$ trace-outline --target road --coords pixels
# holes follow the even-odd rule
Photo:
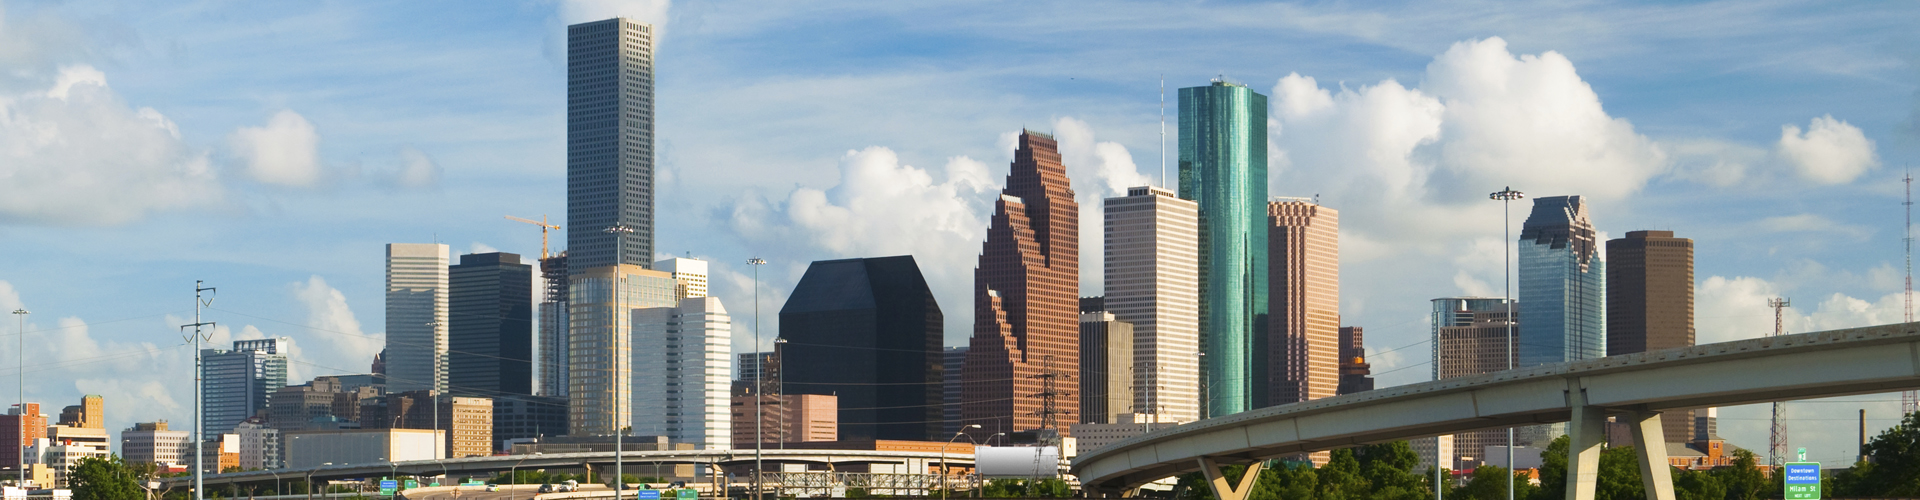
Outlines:
[[[454,488],[434,488],[409,491],[404,496],[409,500],[528,500],[538,494],[539,485],[501,485],[498,491],[488,492],[484,486],[470,486]],[[608,489],[602,486],[585,487],[589,491],[596,489]]]

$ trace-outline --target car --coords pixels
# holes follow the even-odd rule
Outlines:
[[[486,484],[485,491],[491,492],[495,492],[499,491],[499,485],[495,484]]]
[[[542,484],[538,491],[540,493],[550,493],[555,492],[555,485],[548,483],[546,484]]]

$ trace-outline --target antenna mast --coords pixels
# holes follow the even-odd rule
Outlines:
[[[1905,282],[1903,312],[1905,323],[1914,323],[1913,295],[1913,275],[1912,252],[1914,238],[1912,230],[1912,208],[1913,204],[1912,187],[1914,179],[1909,171],[1903,179],[1905,186],[1905,200],[1903,204],[1905,211],[1905,235],[1903,239],[1905,254]],[[1913,413],[1920,410],[1920,391],[1909,390],[1902,393],[1902,415]]]
[[[1787,452],[1787,430],[1783,421],[1783,411],[1781,403],[1777,401],[1772,404],[1771,434],[1769,452],[1769,464],[1779,471]],[[1773,336],[1784,335],[1783,316],[1782,312],[1783,308],[1790,306],[1790,300],[1785,298],[1768,299],[1768,306],[1774,309],[1775,315],[1775,328]]]
[[[1165,111],[1166,107],[1164,74],[1162,74],[1160,85],[1160,137],[1159,141],[1160,155],[1160,179],[1161,187],[1172,188],[1171,184],[1167,182],[1165,135],[1166,114]]]

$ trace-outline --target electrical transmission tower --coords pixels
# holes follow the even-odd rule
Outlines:
[[[1059,397],[1071,396],[1072,394],[1061,392],[1056,388],[1055,379],[1070,376],[1061,374],[1055,370],[1052,355],[1048,355],[1043,358],[1043,371],[1031,377],[1042,381],[1042,391],[1029,396],[1041,398],[1042,402],[1042,408],[1032,414],[1041,417],[1041,429],[1058,429],[1057,415],[1066,415],[1072,413],[1063,410],[1059,410],[1055,401]]]
[[[1777,470],[1783,465],[1783,461],[1787,454],[1787,430],[1783,420],[1782,404],[1776,401],[1772,405],[1771,433],[1768,458],[1769,464]],[[1787,298],[1768,299],[1768,306],[1774,309],[1775,315],[1775,325],[1774,336],[1784,335],[1783,309],[1790,306],[1790,302]]]
[[[1903,314],[1905,323],[1914,323],[1912,268],[1912,253],[1913,241],[1911,209],[1913,205],[1912,192],[1913,177],[1910,172],[1902,179],[1905,184],[1905,200],[1903,204],[1905,211],[1905,236],[1903,240],[1905,252],[1905,266],[1906,274],[1905,281]],[[1920,410],[1920,392],[1910,390],[1902,392],[1902,415],[1913,413]]]

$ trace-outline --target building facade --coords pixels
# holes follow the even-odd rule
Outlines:
[[[1079,265],[1079,232],[1078,207],[1053,137],[1036,132],[1022,131],[1002,196],[997,200],[975,272],[974,327],[963,375],[963,421],[983,426],[969,431],[980,435],[1047,428],[1066,434],[1079,413],[1078,381],[1072,377],[1079,369],[1078,315]]]
[[[1339,392],[1340,361],[1339,260],[1338,212],[1308,200],[1275,201],[1268,204],[1269,304],[1266,377],[1268,381],[1267,406],[1299,402],[1334,396]]]
[[[813,261],[779,312],[779,337],[787,340],[780,353],[791,358],[782,363],[784,394],[837,395],[838,433],[841,439],[927,440],[939,436],[941,425],[942,340],[944,315],[912,256]]]
[[[208,435],[230,432],[241,422],[269,408],[272,397],[278,389],[287,385],[288,358],[286,354],[292,340],[284,338],[233,341],[233,350],[206,349],[202,352],[205,386],[202,403],[205,429]]]
[[[1245,86],[1217,80],[1208,86],[1185,88],[1179,90],[1179,197],[1197,202],[1199,215],[1200,339],[1205,361],[1202,397],[1207,404],[1203,418],[1227,415],[1263,406],[1268,395],[1267,380],[1258,373],[1269,363],[1266,338],[1268,309],[1267,166],[1267,98]]]
[[[567,245],[571,269],[581,270],[617,265],[648,266],[654,255],[654,143],[654,26],[621,18],[570,25],[567,31],[567,150],[568,200]],[[622,236],[602,231],[617,225],[633,228],[633,233]]]
[[[1135,332],[1131,324],[1117,320],[1113,314],[1105,310],[1100,297],[1081,299],[1080,328],[1080,348],[1081,356],[1078,377],[1081,381],[1079,398],[1081,411],[1076,423],[1119,423],[1124,415],[1133,415],[1134,345]]]
[[[568,253],[564,251],[541,260],[541,269],[543,281],[542,299],[538,306],[540,326],[540,337],[539,350],[541,395],[552,397],[566,397],[568,392],[569,373],[568,369],[569,335],[568,303],[569,295]]]
[[[385,364],[389,390],[395,393],[429,389],[445,392],[447,385],[449,309],[448,270],[448,246],[441,244],[396,244],[387,244],[385,316],[386,334]]]
[[[1356,326],[1340,328],[1340,376],[1338,394],[1349,394],[1373,390],[1374,382],[1370,375],[1370,365],[1366,360],[1363,328]]]
[[[280,447],[280,435],[279,430],[269,426],[260,418],[250,418],[237,425],[232,433],[238,437],[239,448],[238,455],[238,466],[245,470],[262,470],[282,468],[282,453]]]
[[[514,253],[494,253],[460,255],[459,263],[448,268],[449,339],[448,366],[449,391],[455,395],[485,397],[533,395],[533,269]]]
[[[961,411],[963,402],[962,393],[963,389],[962,374],[964,369],[967,347],[943,347],[942,366],[942,400],[941,405],[943,426],[940,434],[950,436],[960,431],[963,424]]]
[[[163,470],[168,466],[186,466],[185,461],[191,457],[190,431],[169,430],[167,421],[149,423],[138,423],[122,432],[120,450],[125,461],[129,463],[144,463],[160,465]]]
[[[677,283],[676,294],[682,298],[699,298],[708,296],[708,262],[698,259],[673,257],[654,262],[653,269],[671,274]]]
[[[445,432],[425,429],[363,429],[357,430],[305,431],[286,433],[283,438],[287,459],[287,469],[311,469],[325,464],[347,465],[410,461],[434,460],[446,457],[445,441],[436,438],[436,434]]]
[[[20,404],[12,406],[6,415],[0,415],[0,442],[18,443],[18,446],[0,446],[0,467],[4,467],[8,464],[15,464],[16,469],[22,458],[22,451],[25,447],[33,445],[35,439],[45,438],[48,426],[47,417],[41,413],[40,403],[24,403],[24,413]]]
[[[603,436],[632,425],[630,406],[626,402],[632,392],[634,349],[631,337],[633,309],[672,307],[677,304],[676,283],[671,274],[623,264],[589,269],[572,268],[569,311],[569,436]],[[616,343],[615,331],[622,334]]]
[[[763,446],[769,448],[778,447],[786,443],[830,441],[838,441],[838,410],[837,397],[832,395],[806,394],[779,395],[765,393],[759,403],[760,424],[756,429],[755,420],[754,396],[735,396],[731,398],[731,446],[738,451],[754,449],[756,433]]]
[[[1133,187],[1123,197],[1107,198],[1104,203],[1104,259],[1105,307],[1116,319],[1134,325],[1134,391],[1131,412],[1158,416],[1158,422],[1190,422],[1200,418],[1199,299],[1198,204],[1178,197],[1173,191],[1158,187]]]
[[[1692,239],[1675,237],[1672,231],[1643,230],[1627,232],[1626,237],[1606,241],[1606,296],[1606,355],[1610,356],[1692,346],[1695,342],[1694,313],[1693,245]],[[1662,418],[1664,432],[1668,443],[1687,442],[1692,435],[1693,410],[1664,411]]]
[[[548,396],[511,396],[494,399],[494,422],[493,439],[498,450],[510,449],[504,443],[511,440],[564,436],[567,432],[567,398]]]
[[[1589,218],[1587,205],[1581,196],[1553,196],[1536,198],[1531,212],[1523,224],[1518,248],[1518,300],[1527,306],[1527,320],[1520,325],[1519,361],[1521,367],[1598,358],[1606,355],[1605,269],[1595,231]]]
[[[59,421],[59,425],[100,429],[104,429],[104,397],[97,395],[84,395],[80,405],[67,406],[63,410]]]
[[[727,449],[731,442],[730,422],[731,318],[718,297],[702,297],[680,299],[677,306],[637,309],[633,311],[631,343],[635,353],[644,353],[648,361],[635,363],[632,372],[630,405],[633,418],[633,434],[665,436],[674,442],[695,444],[702,449]]]

